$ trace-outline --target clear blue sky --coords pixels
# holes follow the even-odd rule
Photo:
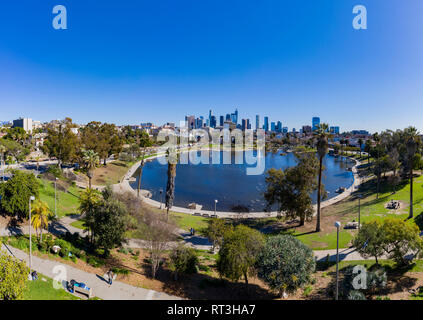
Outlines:
[[[294,1],[274,0],[178,0],[140,1],[130,0],[62,0],[48,1],[21,0],[0,2],[0,120],[9,120],[22,116],[44,121],[69,117],[80,123],[96,120],[121,124],[136,124],[149,121],[159,124],[167,121],[178,122],[187,114],[206,115],[211,107],[216,115],[229,113],[238,106],[240,118],[249,117],[254,126],[256,113],[269,116],[271,121],[281,120],[284,126],[299,128],[304,124],[310,124],[312,116],[320,116],[322,121],[341,126],[341,130],[356,129],[380,130],[402,128],[412,124],[423,132],[423,0],[298,0]],[[52,7],[59,4],[66,5],[68,12],[68,30],[54,30],[52,26]],[[353,5],[364,4],[368,11],[368,29],[357,31],[352,28]]]

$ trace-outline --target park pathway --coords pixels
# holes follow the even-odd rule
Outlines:
[[[93,296],[106,300],[180,300],[181,298],[164,293],[133,286],[117,281],[113,282],[112,286],[109,286],[107,282],[103,279],[103,275],[101,275],[90,273],[84,271],[56,261],[43,259],[33,256],[32,259],[32,269],[48,277],[53,278],[58,275],[58,267],[60,266],[66,270],[66,280],[76,279],[76,281],[85,283],[88,287],[92,289]],[[2,250],[3,250],[28,264],[28,254],[15,248],[2,244]],[[61,281],[64,288],[65,288],[65,281]]]

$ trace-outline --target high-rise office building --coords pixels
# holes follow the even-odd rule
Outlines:
[[[16,120],[13,120],[13,127],[19,127],[23,128],[26,132],[32,132],[33,126],[33,124],[32,119],[28,118],[20,118]]]
[[[260,127],[260,120],[259,115],[256,115],[256,129],[257,131]]]
[[[196,120],[194,115],[190,115],[192,116],[186,116],[185,119],[186,127],[187,125],[188,129],[194,129],[196,126]]]
[[[224,116],[220,116],[219,126],[223,127],[224,121]]]
[[[276,130],[275,131],[279,133],[283,132],[282,131],[282,125],[281,121],[277,121],[276,128]]]
[[[312,129],[313,131],[317,130],[318,126],[319,128],[320,122],[320,118],[318,117],[313,117],[312,120]]]
[[[212,128],[216,128],[217,122],[216,116],[212,115],[210,121],[210,127]]]
[[[226,119],[224,120],[228,121],[231,121],[231,115],[230,114],[226,114]]]
[[[263,127],[266,132],[270,131],[269,130],[269,120],[267,116],[265,117],[264,118],[264,125]]]
[[[271,122],[271,126],[270,131],[272,132],[276,132],[276,127],[275,122]]]

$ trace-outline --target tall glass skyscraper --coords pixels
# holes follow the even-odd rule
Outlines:
[[[260,127],[260,122],[259,115],[256,115],[256,129],[257,131]]]
[[[313,117],[312,120],[312,130],[315,131],[318,127],[320,124],[320,118],[318,117]]]
[[[266,132],[270,131],[269,130],[269,120],[267,116],[265,117],[264,118],[264,125],[263,127]]]

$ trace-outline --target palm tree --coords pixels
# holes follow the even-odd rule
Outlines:
[[[408,154],[408,165],[409,169],[410,187],[410,200],[409,219],[413,218],[413,177],[414,157],[415,155],[420,141],[420,137],[418,132],[416,128],[414,127],[410,127],[405,129],[405,133],[408,138],[406,145]]]
[[[40,240],[42,243],[42,233],[44,228],[45,230],[48,226],[48,218],[51,213],[47,203],[40,200],[37,200],[34,204],[31,211],[32,216],[31,221],[32,226],[36,229],[38,236],[38,231],[40,231]]]
[[[7,148],[3,145],[1,143],[0,147],[0,151],[1,157],[0,166],[4,166],[5,165],[5,161],[4,156],[7,151]],[[4,180],[4,168],[2,174],[3,182]]]
[[[85,164],[87,171],[87,176],[89,179],[89,189],[91,189],[91,184],[94,170],[99,163],[99,154],[92,150],[85,150],[87,151],[83,151],[84,157],[83,155],[83,160]]]
[[[314,134],[317,139],[317,151],[319,159],[319,169],[318,184],[317,207],[317,213],[316,232],[320,232],[321,208],[320,209],[322,196],[321,195],[322,184],[321,179],[322,181],[322,175],[323,159],[328,152],[328,138],[330,135],[328,129],[328,124],[323,123],[318,126]]]
[[[165,204],[167,211],[167,222],[169,219],[169,211],[173,204],[174,197],[175,183],[176,171],[176,167],[178,160],[178,156],[175,152],[175,150],[169,150],[169,148],[166,152],[167,156],[168,164],[167,178],[168,177],[166,189],[166,195]]]
[[[360,138],[359,137],[358,142],[360,150],[359,153],[360,151],[360,160],[361,158],[362,153],[361,149],[362,151],[363,140],[364,139]]]
[[[143,169],[145,162],[145,160],[146,148],[151,147],[153,143],[149,136],[147,132],[142,132],[140,137],[139,138],[139,147],[140,145],[142,151],[141,154],[142,159],[141,162],[139,169],[137,196],[139,197],[141,186],[141,181]]]

